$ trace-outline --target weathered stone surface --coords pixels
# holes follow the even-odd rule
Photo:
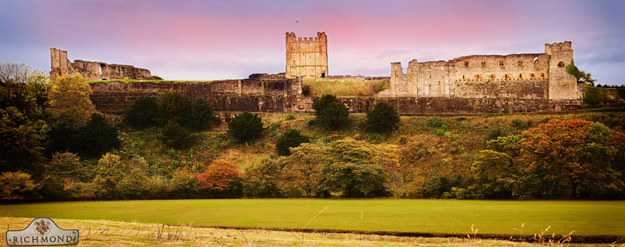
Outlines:
[[[477,55],[460,57],[449,61],[443,61],[419,62],[415,60],[410,61],[406,73],[402,72],[401,63],[391,63],[391,72],[390,89],[380,92],[377,97],[451,97],[474,98],[496,98],[500,97],[526,99],[580,99],[582,95],[579,90],[575,78],[567,73],[565,68],[571,61],[573,57],[571,42],[545,44],[545,53],[529,54],[493,55]]]
[[[50,48],[51,60],[51,76],[60,76],[66,74],[80,73],[86,80],[101,80],[105,79],[110,80],[120,80],[125,78],[132,79],[137,79],[141,80],[146,79],[152,79],[150,71],[146,69],[139,68],[129,65],[108,64],[100,62],[96,62],[76,60],[73,63],[68,60],[67,52],[54,48]]]
[[[324,78],[328,76],[327,35],[323,32],[318,32],[316,37],[297,38],[295,33],[286,33],[286,78]]]

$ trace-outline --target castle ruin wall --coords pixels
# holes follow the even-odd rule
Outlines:
[[[150,71],[146,69],[136,68],[131,65],[107,64],[105,63],[79,60],[75,60],[73,63],[68,60],[67,51],[63,51],[55,48],[50,48],[51,60],[51,69],[50,76],[61,76],[65,74],[69,74],[71,75],[77,73],[81,74],[86,80],[101,80],[105,79],[110,80],[120,80],[125,78],[141,80],[152,79]]]

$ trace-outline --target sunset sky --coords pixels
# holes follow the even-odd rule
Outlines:
[[[349,75],[390,76],[390,62],[402,62],[405,69],[409,60],[416,59],[420,61],[448,60],[461,56],[479,54],[543,53],[545,43],[572,41],[576,65],[594,76],[599,84],[622,85],[625,68],[625,1],[535,0],[514,1],[496,0],[383,0],[326,0],[318,1],[278,0],[272,1],[238,0],[205,1],[199,0],[0,0],[0,61],[22,63],[46,71],[50,70],[49,49],[53,47],[68,51],[69,59],[132,65],[150,70],[154,75],[177,80],[197,79],[201,80],[246,78],[251,73],[277,73],[285,71],[285,32],[296,32],[297,37],[311,37],[322,31],[328,35],[329,75]]]

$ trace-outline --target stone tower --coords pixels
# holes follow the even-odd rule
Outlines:
[[[566,72],[566,66],[571,63],[573,56],[573,52],[571,42],[566,41],[561,43],[557,43],[545,44],[545,53],[551,56],[549,62],[549,99],[574,99],[579,98],[577,90],[577,82],[574,76],[571,75]]]
[[[297,38],[294,32],[286,32],[286,78],[293,78],[297,77],[306,78],[325,78],[328,74],[327,40],[327,35],[323,32],[318,32],[316,37]]]

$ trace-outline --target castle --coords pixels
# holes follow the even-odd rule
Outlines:
[[[286,78],[324,78],[328,76],[327,35],[323,32],[318,32],[316,37],[297,38],[295,33],[286,32]]]
[[[567,73],[565,67],[573,60],[573,51],[570,42],[545,44],[545,53],[500,55],[475,55],[461,57],[448,61],[419,62],[415,60],[410,61],[407,69],[407,73],[403,74],[401,63],[391,63],[390,89],[379,93],[378,97],[446,97],[469,98],[504,98],[561,100],[578,99],[582,97],[583,84],[579,85],[575,77]]]
[[[584,83],[577,83],[576,79],[567,73],[565,67],[572,61],[573,53],[571,42],[545,44],[545,53],[500,55],[476,55],[460,57],[449,61],[409,62],[407,72],[403,73],[401,63],[391,63],[390,76],[372,78],[328,75],[327,37],[324,32],[317,33],[317,37],[296,38],[295,32],[286,34],[286,72],[278,74],[254,74],[245,79],[186,82],[166,81],[152,82],[150,71],[128,65],[119,65],[77,60],[72,63],[67,59],[67,52],[51,48],[51,75],[80,73],[88,80],[114,80],[89,83],[94,93],[90,97],[98,110],[106,112],[117,112],[123,109],[128,102],[145,95],[156,97],[160,91],[176,91],[192,100],[203,98],[218,111],[236,111],[308,113],[313,111],[311,106],[316,98],[302,95],[302,79],[318,79],[322,78],[359,80],[374,79],[388,82],[389,87],[371,97],[338,97],[352,113],[366,112],[378,102],[385,102],[391,105],[401,114],[458,113],[505,113],[567,110],[580,108]],[[135,82],[114,81],[124,78],[140,80]]]
[[[51,76],[60,76],[66,74],[72,74],[79,73],[87,80],[120,80],[125,78],[134,79],[152,79],[150,71],[146,69],[139,68],[129,65],[108,64],[100,62],[95,62],[79,60],[75,60],[73,63],[68,60],[67,51],[63,51],[55,48],[50,48],[51,60]]]

